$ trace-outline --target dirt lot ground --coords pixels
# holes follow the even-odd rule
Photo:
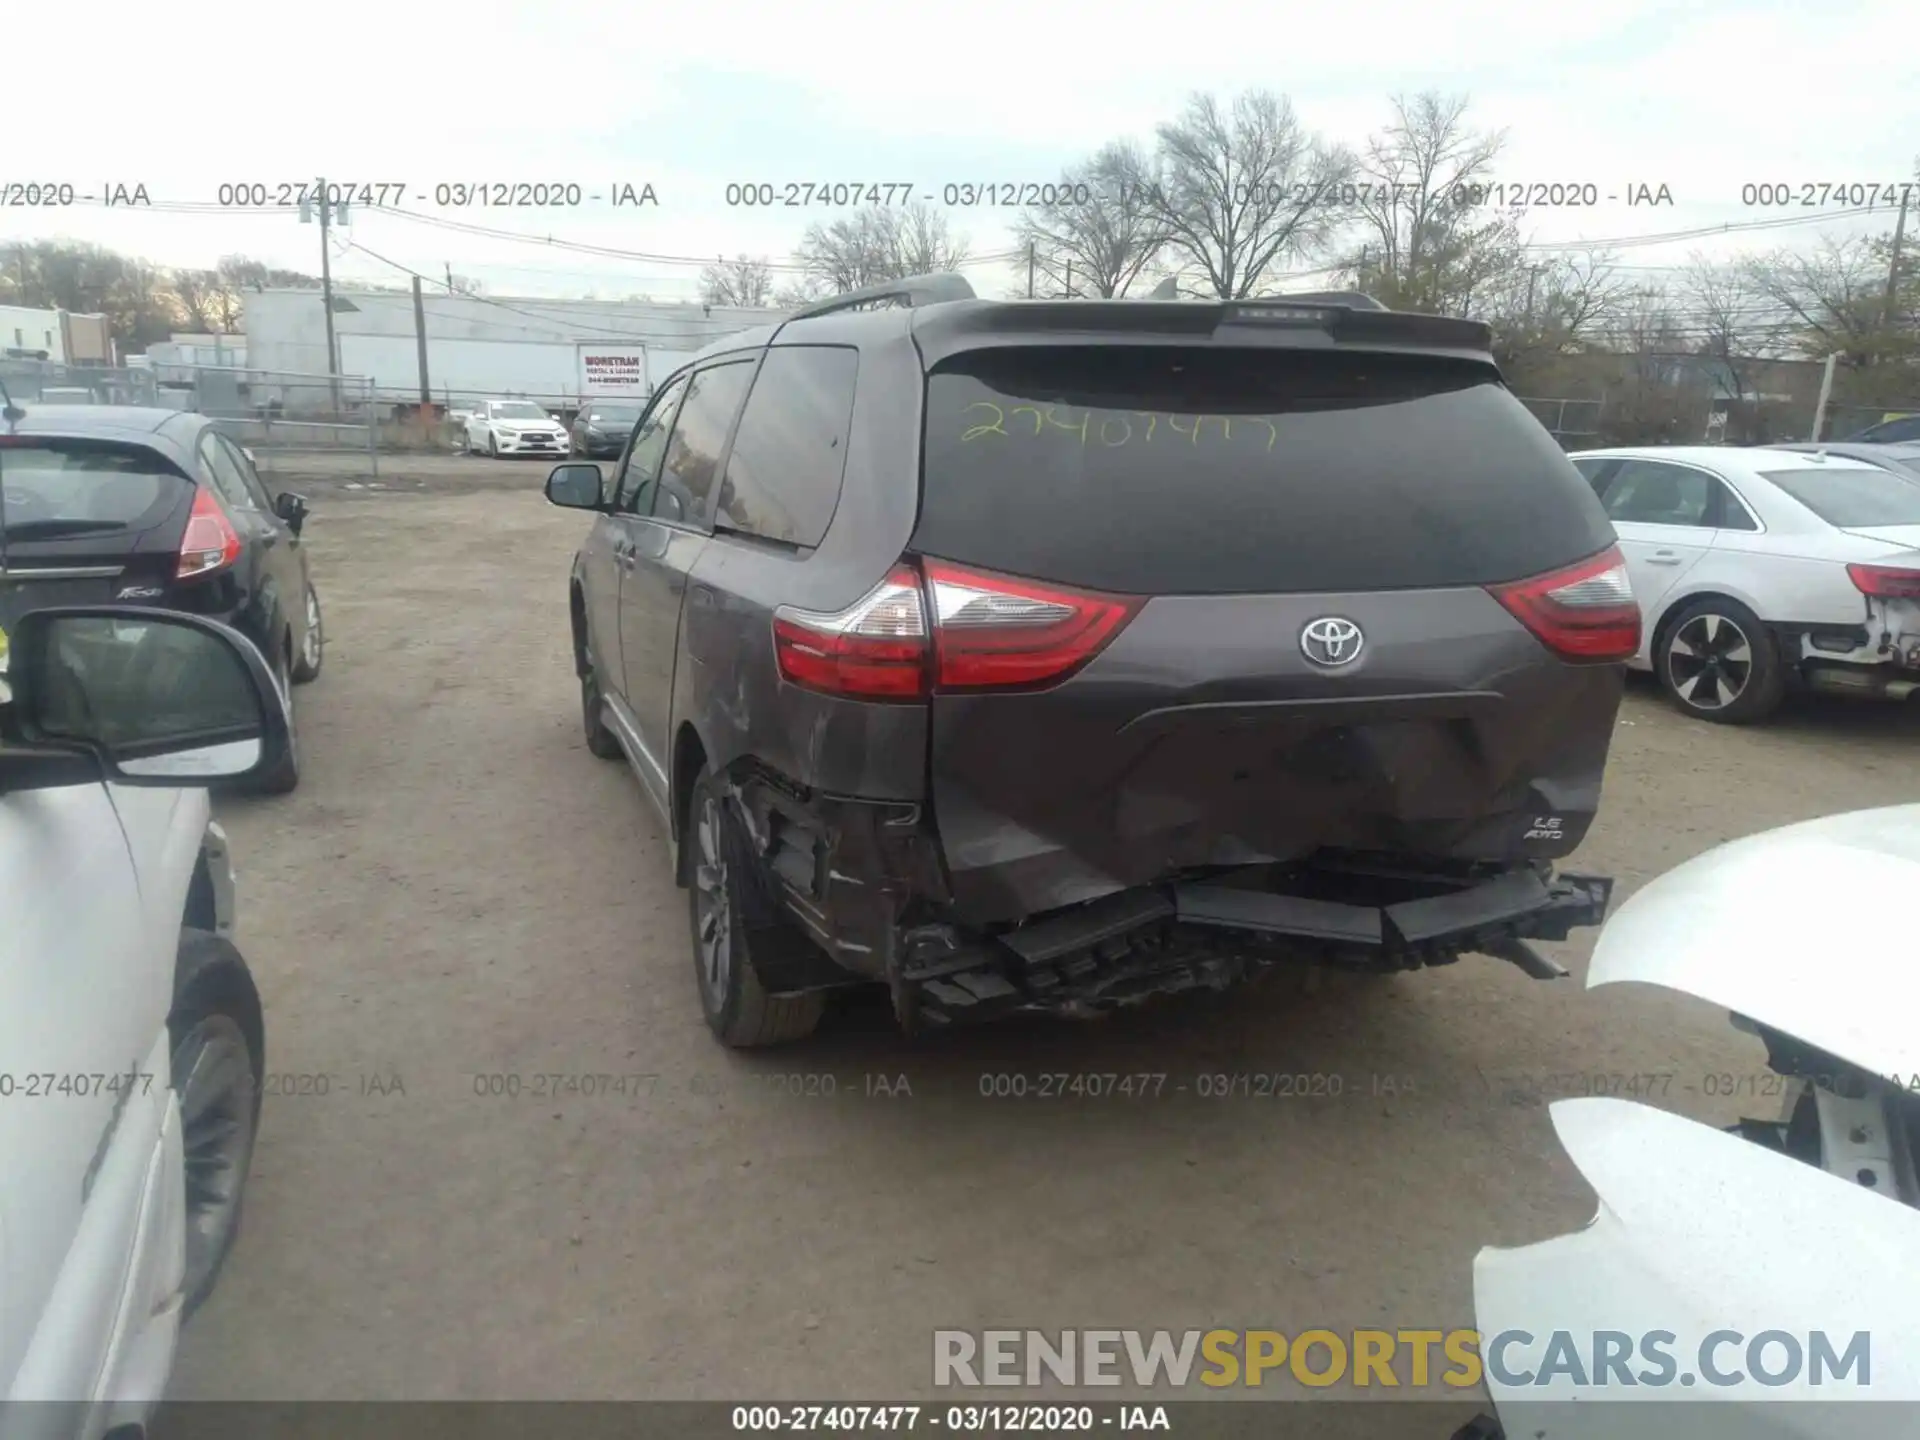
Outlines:
[[[567,652],[563,581],[584,522],[540,503],[544,465],[437,460],[384,465],[383,494],[347,488],[344,472],[282,473],[315,499],[310,534],[331,637],[322,678],[297,696],[308,773],[291,798],[222,804],[241,871],[241,934],[269,1011],[270,1092],[241,1242],[218,1292],[185,1337],[173,1393],[184,1398],[897,1398],[928,1394],[935,1327],[1435,1326],[1471,1325],[1470,1260],[1481,1243],[1523,1243],[1581,1225],[1592,1200],[1553,1142],[1545,1107],[1571,1074],[1671,1074],[1667,1105],[1717,1119],[1737,1111],[1705,1077],[1761,1074],[1760,1048],[1704,1004],[1537,981],[1485,958],[1347,993],[1240,995],[1092,1024],[1007,1024],[909,1045],[880,1007],[851,1007],[806,1047],[757,1058],[723,1052],[700,1025],[682,895],[670,882],[660,827],[630,775],[585,753]],[[1719,841],[1822,813],[1920,798],[1920,724],[1896,709],[1806,703],[1763,730],[1726,730],[1685,722],[1639,687],[1623,710],[1601,820],[1574,865],[1617,875],[1625,891]],[[987,1099],[982,1078],[1018,1072],[1151,1072],[1167,1076],[1158,1099]],[[1337,1099],[1201,1098],[1199,1076],[1224,1072],[1338,1076]],[[624,1095],[535,1095],[541,1076],[651,1075]],[[1579,975],[1585,946],[1557,947]]]

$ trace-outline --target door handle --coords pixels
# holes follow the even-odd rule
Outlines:
[[[715,593],[708,587],[697,585],[692,590],[692,602],[697,605],[712,607],[716,602]]]
[[[1670,566],[1681,564],[1681,558],[1676,552],[1668,550],[1656,551],[1649,558],[1649,563]]]

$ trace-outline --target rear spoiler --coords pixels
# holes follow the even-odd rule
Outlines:
[[[913,333],[929,370],[948,357],[972,349],[1126,342],[1149,345],[1350,349],[1418,354],[1477,363],[1499,373],[1491,352],[1492,329],[1479,321],[1387,310],[1363,295],[1338,292],[1218,302],[1145,300],[1123,303],[1078,300],[1002,302],[979,301],[944,304],[914,314]]]

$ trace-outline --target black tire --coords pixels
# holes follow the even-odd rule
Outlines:
[[[1751,610],[1734,600],[1707,596],[1686,603],[1663,623],[1650,657],[1659,682],[1677,708],[1695,718],[1722,724],[1751,724],[1767,718],[1781,705],[1789,675],[1771,634]]]
[[[583,729],[587,748],[592,755],[605,760],[624,759],[624,753],[617,738],[604,721],[602,707],[602,695],[595,669],[590,661],[584,665],[580,679]]]
[[[274,667],[275,676],[288,700],[289,726],[289,744],[286,754],[278,765],[256,778],[252,787],[258,794],[279,795],[290,793],[299,785],[301,769],[297,720],[293,713],[291,694],[290,656],[291,636],[286,636],[279,650]]]
[[[501,458],[497,438],[493,433],[489,430],[487,446],[487,452],[489,457],[497,460]]]
[[[685,837],[692,958],[703,1014],[711,1031],[723,1044],[735,1048],[757,1048],[799,1040],[814,1032],[826,1008],[826,995],[820,992],[774,997],[761,984],[755,961],[783,949],[812,944],[780,911],[742,824],[712,771],[703,769],[691,792]],[[717,927],[718,949],[711,949]]]
[[[319,677],[324,659],[324,628],[317,591],[309,581],[306,589],[305,602],[308,621],[306,632],[309,638],[295,656],[290,669],[290,678],[294,684],[308,684]]]
[[[183,928],[177,954],[173,1002],[168,1021],[171,1061],[170,1083],[180,1097],[186,1170],[187,1246],[184,1313],[190,1316],[209,1296],[238,1235],[246,1180],[260,1119],[264,1071],[264,1026],[259,996],[243,957],[230,941],[203,930]]]

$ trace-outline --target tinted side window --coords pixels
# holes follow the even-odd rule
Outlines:
[[[216,442],[228,456],[241,478],[242,483],[255,507],[263,511],[272,511],[272,500],[252,463],[241,448],[227,436],[219,436]]]
[[[615,509],[640,515],[648,512],[643,491],[658,471],[679,403],[686,390],[686,377],[680,377],[667,386],[629,446],[616,491]]]
[[[653,516],[699,525],[708,524],[721,453],[754,373],[753,360],[721,364],[696,373],[675,425],[654,497]]]
[[[1577,458],[1572,461],[1575,467],[1594,489],[1597,495],[1605,496],[1608,481],[1620,462],[1616,459],[1608,458]]]
[[[750,393],[728,460],[715,509],[715,525],[809,548],[820,544],[837,505],[842,483],[858,366],[857,350],[822,347],[781,347],[770,350]]]
[[[1714,494],[1714,502],[1718,508],[1716,520],[1717,528],[1726,530],[1751,532],[1759,530],[1759,526],[1729,486],[1717,480],[1711,483]]]
[[[1624,464],[1607,491],[1604,505],[1610,518],[1618,522],[1696,526],[1706,526],[1713,492],[1711,478],[1701,471],[1662,462],[1630,460]]]
[[[257,508],[234,461],[220,444],[214,431],[206,431],[197,446],[204,476],[210,481],[218,497],[229,507],[245,510],[252,510]]]

